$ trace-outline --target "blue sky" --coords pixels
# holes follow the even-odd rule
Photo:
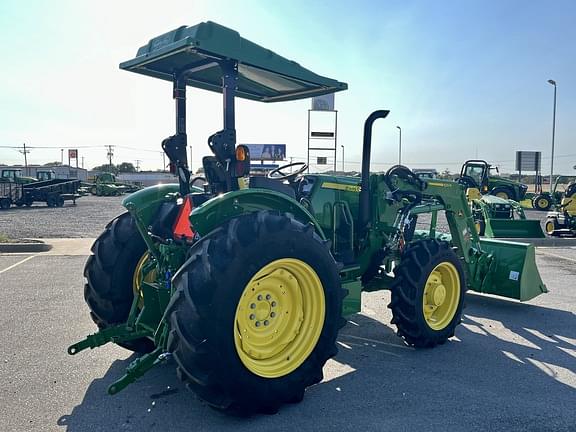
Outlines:
[[[27,1],[3,0],[0,4],[0,53],[3,62],[0,71],[0,146],[28,144],[35,147],[28,157],[33,164],[60,159],[60,148],[78,146],[88,168],[106,162],[106,144],[116,145],[114,162],[142,160],[142,168],[161,168],[160,140],[173,133],[173,107],[170,84],[118,70],[119,62],[132,58],[138,48],[154,36],[177,27],[210,19],[239,31],[241,35],[323,75],[349,83],[349,90],[335,96],[339,117],[339,143],[346,146],[346,169],[359,169],[363,120],[373,109],[391,109],[390,116],[375,127],[373,169],[383,169],[397,161],[397,124],[403,129],[403,162],[409,166],[456,170],[463,160],[477,156],[499,164],[504,171],[512,171],[515,150],[542,150],[546,173],[550,162],[553,87],[546,82],[550,77],[558,82],[558,101],[555,172],[572,175],[576,159],[576,1],[352,1],[205,1],[121,2]],[[308,101],[273,104],[240,101],[237,105],[238,142],[288,144],[288,157],[305,158]],[[221,127],[221,98],[215,94],[194,90],[189,92],[189,136],[196,168],[207,151],[206,137]],[[0,147],[0,163],[20,163],[23,157],[15,150]]]

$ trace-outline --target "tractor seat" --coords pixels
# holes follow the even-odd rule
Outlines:
[[[294,199],[296,199],[296,195],[293,188],[277,180],[270,179],[264,176],[254,176],[250,178],[250,188],[259,188],[273,190],[284,194],[289,196]]]

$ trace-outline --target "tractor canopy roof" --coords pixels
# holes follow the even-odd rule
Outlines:
[[[150,40],[148,44],[139,49],[135,58],[121,63],[119,68],[166,80],[173,81],[175,73],[185,70],[191,70],[187,76],[187,85],[216,92],[222,92],[222,71],[217,61],[235,59],[238,63],[238,84],[236,95],[243,98],[265,102],[286,101],[301,99],[335,92],[347,89],[347,84],[318,75],[294,62],[278,55],[271,51],[241,37],[238,32],[215,23],[208,21],[189,27],[183,26]]]

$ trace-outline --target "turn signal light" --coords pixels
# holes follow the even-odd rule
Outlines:
[[[247,148],[244,146],[238,146],[236,149],[236,160],[239,161],[245,161],[247,158]]]

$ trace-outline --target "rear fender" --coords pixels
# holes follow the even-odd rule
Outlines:
[[[281,193],[265,189],[243,189],[226,193],[213,198],[191,211],[190,220],[194,231],[201,235],[205,235],[230,220],[239,216],[259,211],[268,210],[292,214],[294,218],[304,224],[312,224],[318,234],[322,239],[326,238],[320,226],[311,214],[295,200]]]
[[[174,198],[170,198],[169,194],[174,194],[179,192],[179,184],[161,184],[148,187],[133,193],[128,196],[122,201],[122,205],[145,227],[152,225],[158,209],[164,202],[175,200],[176,195],[173,195]]]

